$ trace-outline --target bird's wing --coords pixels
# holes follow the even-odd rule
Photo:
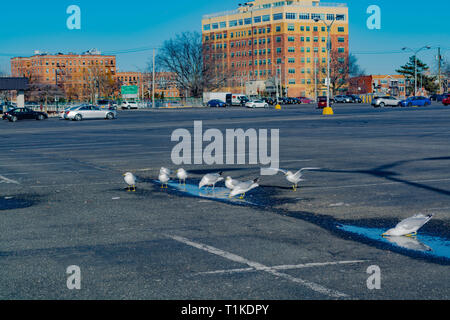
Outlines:
[[[278,168],[274,168],[270,167],[272,168],[265,168],[265,170],[270,170],[278,172],[276,173],[281,172],[285,174],[289,171],[287,170]]]
[[[303,168],[299,170],[294,174],[296,176],[301,174],[303,171],[312,170],[320,170],[320,168]]]
[[[418,229],[428,222],[432,217],[432,215],[426,216],[422,214],[419,214],[412,217],[406,219],[397,224],[396,228],[401,228],[407,230],[409,230],[417,228]]]

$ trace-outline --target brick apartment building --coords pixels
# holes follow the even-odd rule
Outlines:
[[[36,54],[30,57],[16,57],[11,59],[11,73],[13,77],[26,77],[30,79],[30,84],[57,85],[65,94],[69,99],[78,100],[84,100],[88,99],[95,93],[102,95],[107,90],[106,87],[113,87],[116,73],[116,57],[111,55],[102,55],[97,51],[91,50],[82,54],[76,54],[72,53],[66,54],[59,53],[54,55],[36,52]]]
[[[221,89],[240,93],[244,84],[248,81],[264,81],[277,79],[285,87],[289,96],[307,96],[314,97],[315,68],[319,73],[325,71],[327,52],[327,28],[323,21],[315,22],[316,18],[322,19],[328,24],[334,21],[331,31],[332,55],[343,62],[348,58],[348,9],[346,4],[328,3],[322,3],[318,0],[296,0],[288,1],[266,0],[253,0],[235,10],[221,13],[207,15],[202,18],[202,29],[205,63],[209,63],[218,72],[225,72],[229,77],[228,85]],[[318,95],[326,94],[325,81],[325,75],[318,80]],[[344,67],[342,73],[347,72]]]

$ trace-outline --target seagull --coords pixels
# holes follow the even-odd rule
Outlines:
[[[187,173],[183,168],[181,168],[176,171],[178,179],[179,179],[179,183],[180,185],[183,180],[184,184],[185,185],[186,185]]]
[[[293,190],[296,191],[298,187],[298,183],[305,180],[301,179],[302,175],[303,175],[303,171],[312,170],[320,170],[320,168],[302,168],[295,173],[282,169],[274,169],[285,174],[286,178],[289,182],[293,183]]]
[[[204,186],[213,186],[213,191],[216,183],[225,179],[222,176],[223,172],[218,172],[220,173],[215,173],[207,174],[202,178],[199,184],[199,189],[200,189]]]
[[[130,172],[126,172],[128,173],[123,174],[125,182],[128,184],[127,191],[131,191],[135,192],[136,190],[136,185],[135,187],[136,181],[136,177]]]
[[[243,199],[246,193],[253,189],[258,187],[259,186],[257,182],[259,181],[258,177],[257,179],[251,181],[241,182],[234,187],[231,191],[229,197],[231,198],[241,194],[240,199]]]
[[[417,231],[424,225],[429,221],[430,221],[433,215],[428,215],[426,216],[422,214],[418,214],[406,219],[397,224],[395,228],[390,229],[381,235],[384,236],[412,236],[417,235]]]
[[[226,177],[225,181],[225,185],[228,189],[232,190],[235,187],[240,183],[241,183],[241,181],[234,179],[233,180],[230,176]]]
[[[164,167],[161,167],[160,172],[161,175],[162,173],[168,176],[170,176],[171,172],[171,170]]]
[[[158,178],[161,183],[161,189],[164,188],[168,188],[168,183],[170,179],[170,177],[166,174],[162,172],[160,173]]]

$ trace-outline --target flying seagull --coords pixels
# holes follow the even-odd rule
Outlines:
[[[136,177],[130,172],[126,172],[128,173],[123,174],[125,182],[128,184],[127,191],[131,191],[135,192],[136,190],[136,185],[135,187],[136,181]]]
[[[161,183],[161,189],[166,188],[168,188],[168,183],[170,179],[170,177],[166,174],[162,172],[161,171],[158,178]]]
[[[285,174],[286,178],[289,182],[293,183],[293,190],[296,191],[298,187],[298,183],[305,180],[301,179],[302,176],[304,171],[313,170],[320,170],[320,168],[303,168],[294,173],[291,171],[286,170],[282,169],[273,169]]]
[[[433,215],[428,215],[426,216],[422,214],[418,214],[406,219],[397,224],[395,228],[390,229],[381,235],[384,236],[412,236],[416,235],[418,230],[429,221],[430,221]]]
[[[253,189],[258,187],[259,186],[257,182],[259,181],[259,179],[255,179],[255,180],[243,182],[238,183],[231,191],[229,197],[231,198],[241,194],[240,199],[243,199],[246,193]]]
[[[186,185],[187,173],[183,168],[181,168],[177,170],[176,173],[179,180],[179,184],[181,184],[183,180],[183,184]]]
[[[222,176],[223,172],[218,172],[220,173],[214,173],[206,174],[201,180],[199,184],[199,189],[200,189],[204,186],[212,186],[214,191],[215,185],[216,183],[225,179]]]

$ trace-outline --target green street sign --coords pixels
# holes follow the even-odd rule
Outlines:
[[[139,90],[138,86],[133,85],[131,86],[122,86],[121,89],[121,94],[124,95],[138,95]]]

